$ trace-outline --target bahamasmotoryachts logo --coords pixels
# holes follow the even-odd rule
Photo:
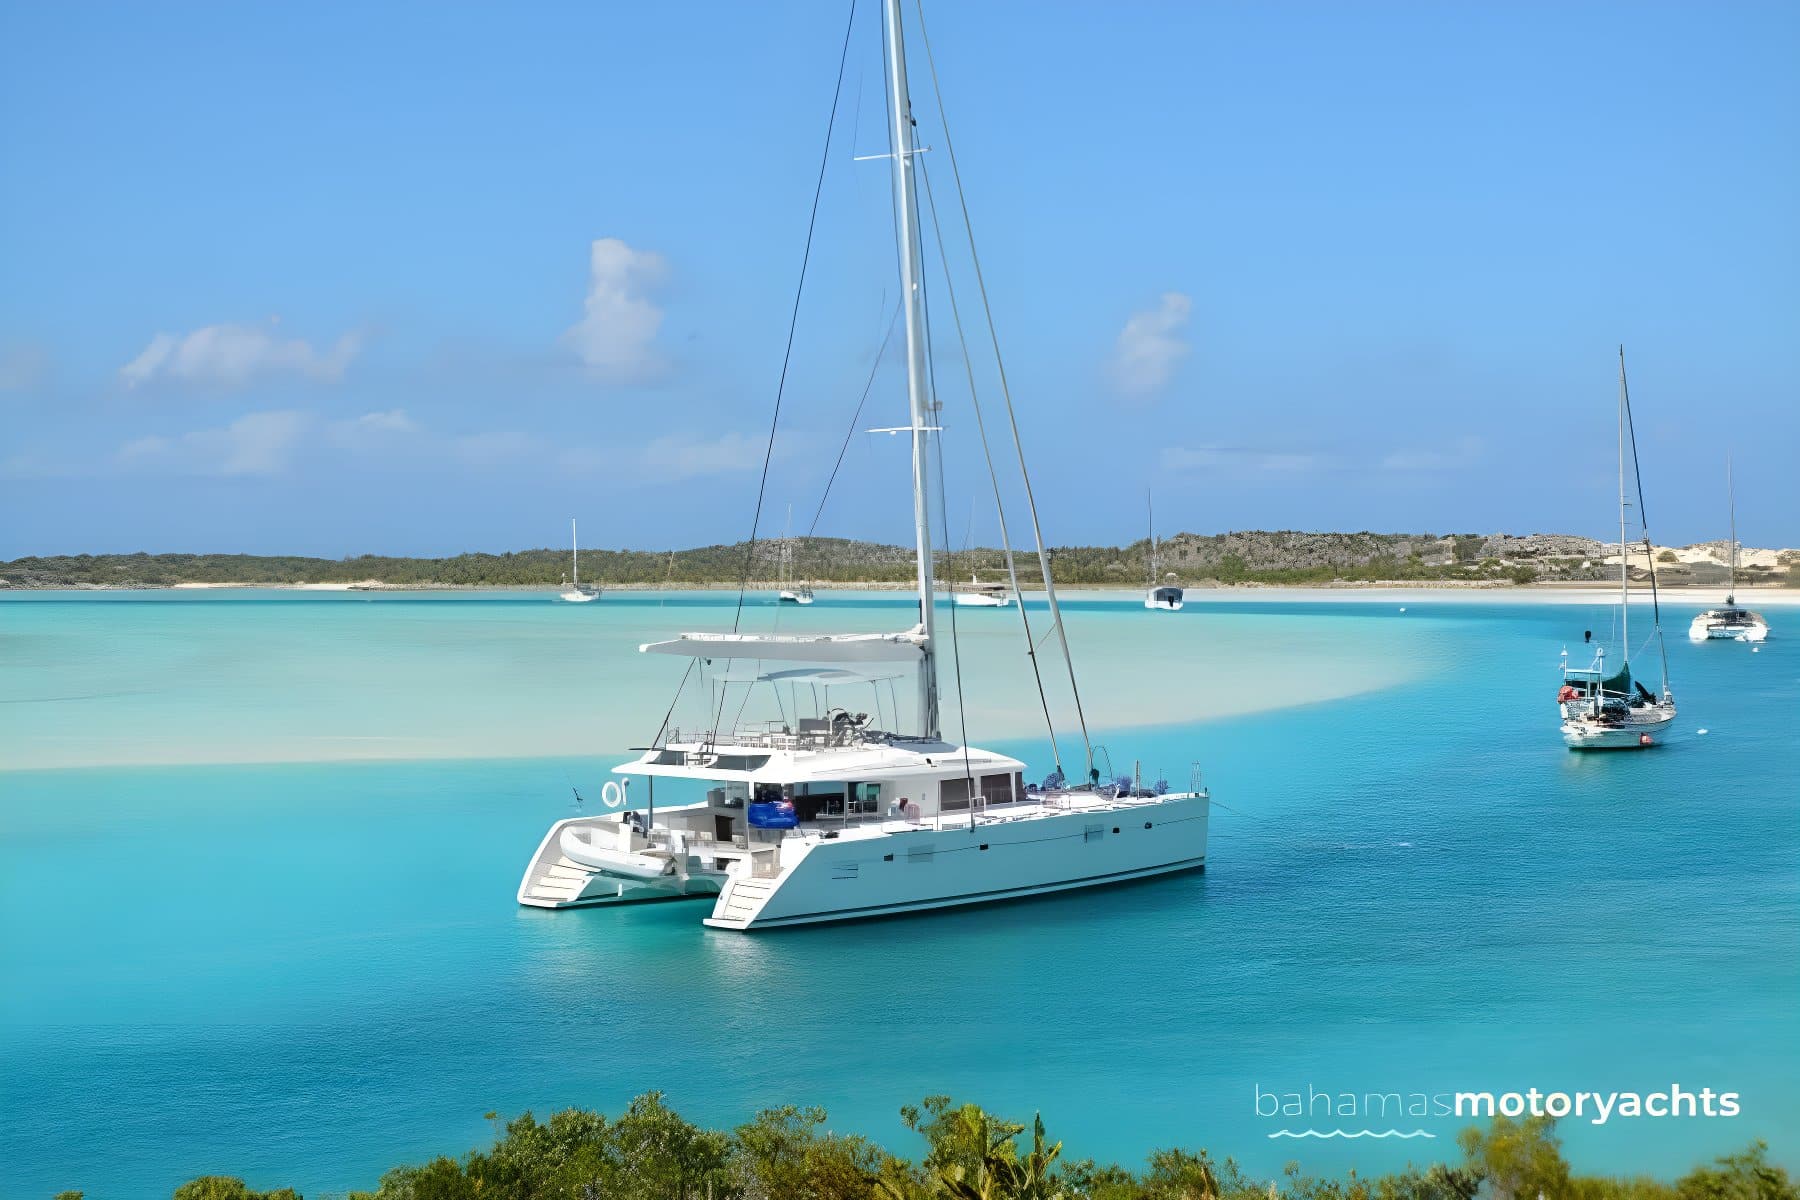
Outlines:
[[[1739,1094],[1706,1087],[1690,1089],[1678,1084],[1647,1092],[1546,1090],[1533,1087],[1520,1091],[1483,1091],[1334,1090],[1309,1083],[1299,1089],[1266,1088],[1259,1083],[1252,1085],[1256,1116],[1281,1125],[1265,1135],[1270,1138],[1436,1138],[1440,1133],[1424,1127],[1425,1123],[1462,1122],[1500,1117],[1576,1118],[1602,1127],[1615,1119],[1736,1117],[1741,1111]]]

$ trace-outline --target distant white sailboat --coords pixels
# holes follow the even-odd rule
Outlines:
[[[1153,500],[1147,491],[1147,508],[1149,515],[1149,553],[1147,577],[1147,589],[1143,605],[1148,609],[1170,612],[1178,611],[1184,606],[1184,592],[1177,582],[1177,576],[1172,572],[1168,573],[1167,581],[1159,586],[1157,579],[1160,565],[1157,540],[1154,525]]]
[[[1735,599],[1735,574],[1739,552],[1739,545],[1735,530],[1735,500],[1731,463],[1728,457],[1728,501],[1730,513],[1729,581],[1725,607],[1706,611],[1695,617],[1690,625],[1689,638],[1695,641],[1718,640],[1734,640],[1746,642],[1760,642],[1766,639],[1770,629],[1762,614],[1737,606]]]
[[[788,522],[780,553],[780,575],[777,602],[785,604],[810,605],[814,602],[814,593],[809,584],[795,585],[792,579],[794,551],[794,540],[792,536],[792,508],[791,503],[788,507]]]
[[[1638,507],[1646,557],[1651,555],[1632,428],[1623,349],[1619,348],[1620,365],[1618,454],[1620,585],[1620,650],[1618,668],[1609,674],[1604,645],[1597,646],[1589,667],[1569,667],[1567,650],[1563,652],[1563,682],[1558,695],[1563,739],[1570,749],[1611,749],[1648,747],[1674,721],[1676,710],[1668,680],[1666,649],[1663,645],[1653,557],[1650,562],[1655,637],[1662,660],[1661,691],[1653,694],[1631,675],[1630,662],[1630,629],[1629,546],[1626,535],[1627,485],[1625,472],[1627,439],[1630,438],[1633,478],[1638,480]]]
[[[565,588],[558,597],[563,601],[571,603],[584,603],[599,599],[602,593],[599,587],[581,585],[579,581],[579,556],[576,529],[576,520],[571,518],[572,560],[572,575],[565,583]]]
[[[999,582],[985,583],[979,580],[978,575],[972,573],[969,583],[952,585],[951,592],[952,603],[959,607],[1005,608],[1012,605],[1014,597],[1008,584]]]

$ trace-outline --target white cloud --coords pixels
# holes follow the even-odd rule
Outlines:
[[[1161,467],[1169,472],[1194,472],[1208,470],[1225,470],[1269,472],[1293,472],[1313,470],[1327,464],[1326,457],[1312,452],[1269,450],[1214,446],[1184,447],[1166,447],[1161,454]]]
[[[653,344],[664,314],[646,295],[658,285],[667,271],[663,258],[654,252],[636,250],[618,238],[594,240],[590,252],[590,279],[583,318],[562,335],[562,342],[600,377],[617,382],[639,379],[653,372],[660,363]]]
[[[1145,398],[1160,391],[1169,384],[1181,362],[1191,350],[1183,335],[1191,313],[1192,300],[1186,295],[1175,291],[1162,294],[1157,307],[1133,313],[1118,336],[1109,370],[1115,387],[1123,396]]]
[[[391,410],[370,412],[360,416],[332,422],[328,430],[328,438],[335,444],[353,450],[366,450],[391,446],[398,440],[422,433],[424,429],[405,410],[396,408]]]
[[[1379,467],[1385,471],[1440,471],[1455,470],[1470,465],[1480,457],[1482,446],[1479,438],[1464,437],[1448,447],[1432,449],[1398,449],[1387,454],[1380,460]]]
[[[539,453],[542,449],[542,441],[534,435],[513,431],[489,431],[456,436],[447,443],[449,452],[467,464],[478,467],[492,467]]]
[[[270,328],[236,324],[206,326],[182,336],[159,332],[138,356],[119,370],[126,387],[136,387],[160,378],[235,388],[260,375],[288,373],[326,382],[336,382],[360,349],[361,336],[353,332],[341,336],[329,349],[319,350],[306,340],[281,338]]]
[[[648,443],[638,457],[643,475],[650,479],[675,480],[761,469],[767,438],[739,433],[728,433],[708,440],[691,434],[670,435],[657,438]],[[790,454],[794,446],[788,445],[786,449]],[[778,445],[778,456],[784,449]]]
[[[287,468],[291,457],[313,425],[312,415],[288,409],[249,413],[221,428],[200,430],[169,437],[153,435],[126,443],[115,455],[121,465],[191,475],[250,476],[278,474]]]

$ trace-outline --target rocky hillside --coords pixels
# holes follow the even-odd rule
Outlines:
[[[1604,580],[1617,577],[1617,546],[1570,535],[1313,533],[1293,531],[1245,531],[1213,535],[1177,534],[1160,545],[1161,571],[1185,583],[1328,584],[1334,582],[1431,581],[1491,584]],[[567,571],[567,552],[558,548],[499,554],[468,554],[438,559],[365,556],[338,560],[280,556],[146,554],[23,558],[0,564],[0,585],[17,588],[160,587],[182,584],[319,585],[377,582],[394,587],[526,587],[556,585]],[[823,583],[903,583],[913,575],[911,547],[838,539],[796,539],[730,544],[664,552],[583,550],[583,579],[611,585],[688,586],[735,583],[747,573],[752,583],[765,587],[780,577],[784,552],[791,546],[792,578]],[[1149,544],[1143,540],[1124,547],[1059,547],[1052,551],[1056,579],[1065,584],[1137,586],[1146,580]],[[1721,585],[1726,580],[1726,542],[1710,542],[1685,548],[1654,547],[1658,580],[1669,587]],[[1740,582],[1800,586],[1800,551],[1744,548],[1740,554]],[[995,548],[941,554],[939,572],[944,578],[997,577],[1005,557]],[[1029,585],[1040,579],[1035,553],[1018,555],[1020,578]],[[1631,555],[1634,576],[1647,579],[1650,559],[1634,546]]]

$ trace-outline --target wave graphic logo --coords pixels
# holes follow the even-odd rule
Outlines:
[[[1437,1138],[1436,1134],[1420,1129],[1405,1131],[1391,1129],[1383,1131],[1334,1129],[1326,1131],[1308,1129],[1296,1131],[1282,1129],[1269,1133],[1268,1138],[1342,1138],[1350,1139],[1368,1137],[1380,1139],[1393,1138],[1409,1139],[1418,1138]]]

